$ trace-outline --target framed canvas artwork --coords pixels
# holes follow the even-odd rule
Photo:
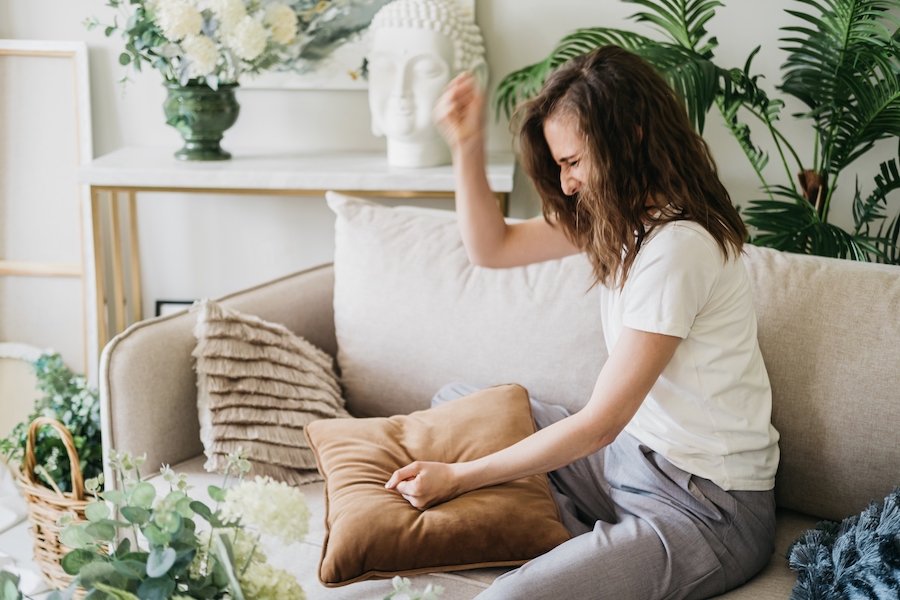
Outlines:
[[[300,15],[300,32],[294,51],[298,57],[287,70],[242,78],[240,83],[243,88],[256,89],[316,89],[339,90],[366,90],[368,86],[365,74],[364,60],[368,47],[366,33],[374,15],[392,0],[297,0],[289,3]],[[474,15],[474,0],[458,0],[468,13]]]

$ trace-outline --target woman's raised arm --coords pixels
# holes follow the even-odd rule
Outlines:
[[[559,227],[555,227],[541,217],[510,225],[506,223],[488,184],[485,168],[485,143],[484,124],[485,98],[474,78],[464,72],[450,83],[435,108],[434,119],[452,151],[456,183],[456,208],[462,237],[470,262],[477,265],[494,268],[514,267],[576,254],[581,251],[569,241]]]

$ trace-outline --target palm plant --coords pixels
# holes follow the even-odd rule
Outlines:
[[[682,98],[693,126],[702,135],[707,115],[715,105],[760,180],[766,198],[751,201],[743,216],[755,231],[750,242],[787,251],[896,264],[900,264],[900,214],[890,220],[887,196],[900,187],[900,171],[896,158],[882,163],[869,193],[865,195],[856,181],[852,205],[854,228],[848,232],[827,221],[841,172],[883,139],[900,137],[900,21],[893,15],[900,14],[900,0],[795,0],[800,10],[788,10],[801,24],[782,28],[787,58],[782,83],[777,89],[800,100],[808,109],[792,116],[811,121],[815,152],[811,162],[804,162],[778,127],[784,101],[770,97],[759,85],[759,75],[752,75],[752,63],[760,47],[753,51],[742,68],[722,68],[713,61],[718,41],[704,29],[722,3],[717,0],[622,0],[643,7],[631,18],[654,27],[664,38],[659,40],[623,30],[601,27],[579,29],[562,39],[545,60],[507,75],[499,85],[494,97],[497,119],[504,113],[508,118],[519,101],[535,95],[549,74],[569,59],[603,45],[615,44],[642,56],[662,74]],[[764,174],[770,156],[752,140],[750,127],[741,119],[748,116],[760,122],[773,141],[787,179],[781,183],[769,183]]]

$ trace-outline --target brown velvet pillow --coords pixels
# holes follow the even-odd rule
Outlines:
[[[534,433],[535,428],[527,391],[517,384],[493,387],[431,409],[387,418],[321,420],[308,424],[305,431],[326,482],[326,533],[318,577],[326,587],[335,587],[367,579],[498,566],[518,566],[571,538],[562,523],[546,475],[538,475],[467,493],[423,512],[413,507],[395,490],[385,490],[384,485],[395,470],[416,460],[449,462],[470,461],[502,449]]]

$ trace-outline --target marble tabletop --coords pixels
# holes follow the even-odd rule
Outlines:
[[[390,167],[383,152],[278,153],[262,150],[232,151],[234,157],[228,161],[204,162],[184,162],[173,158],[173,148],[124,147],[96,159],[78,170],[79,183],[109,187],[258,190],[312,190],[452,192],[455,186],[452,166],[415,169]],[[515,160],[512,154],[490,154],[487,166],[489,184],[494,192],[512,192]]]

